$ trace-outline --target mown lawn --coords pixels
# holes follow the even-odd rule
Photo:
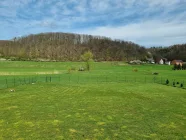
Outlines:
[[[16,61],[15,62],[9,61],[0,61],[0,89],[5,87],[6,82],[6,78],[8,81],[8,85],[10,82],[10,86],[14,85],[13,81],[19,81],[19,79],[26,79],[36,77],[41,81],[45,81],[42,79],[46,79],[46,76],[54,77],[52,81],[61,82],[65,83],[70,81],[74,83],[85,82],[85,81],[90,83],[97,81],[130,81],[141,82],[145,83],[157,81],[163,83],[164,83],[168,78],[170,82],[175,81],[181,83],[185,83],[186,71],[175,70],[177,71],[172,70],[172,66],[162,65],[129,65],[125,63],[121,62],[91,62],[91,69],[88,73],[87,71],[82,72],[78,71],[79,68],[85,65],[83,62],[38,62]],[[153,73],[158,73],[158,75],[153,75]],[[14,84],[18,86],[18,82]]]
[[[184,71],[173,71],[172,68],[174,66],[160,65],[129,65],[125,63],[121,62],[91,62],[91,71],[87,74],[96,75],[108,75],[112,74],[117,75],[138,76],[142,76],[146,75],[147,76],[151,76],[153,72],[158,72],[159,76],[175,78],[185,76],[186,72]],[[71,68],[75,69],[75,71],[72,70],[70,71],[72,74],[77,72],[80,67],[84,66],[86,65],[82,62],[39,62],[19,61],[0,61],[0,76],[7,76],[18,75],[16,76],[23,75],[27,76],[25,75],[54,74],[64,74],[69,72],[68,70]],[[134,69],[137,69],[137,72],[134,72]]]
[[[167,86],[155,84],[125,83],[114,83],[93,84],[57,84],[51,83],[49,84],[43,83],[31,85],[24,85],[15,87],[15,92],[10,92],[8,88],[0,91],[0,139],[16,140],[17,139],[35,140],[70,139],[119,139],[170,139],[186,139],[186,93],[184,89],[175,88]]]
[[[0,61],[0,140],[24,140],[35,140],[78,139],[96,139],[100,140],[105,139],[135,139],[186,139],[186,90],[179,87],[182,82],[185,88],[185,83],[186,71],[173,71],[172,66],[158,65],[131,65],[121,62],[91,62],[91,71],[78,71],[79,67],[84,66],[84,62],[22,62]],[[179,81],[176,87],[172,87],[172,81]],[[165,85],[166,78],[170,80],[169,86]],[[10,89],[14,89],[16,92],[10,92]],[[159,75],[152,75],[155,71]]]

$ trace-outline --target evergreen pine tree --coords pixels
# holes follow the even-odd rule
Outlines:
[[[169,80],[167,78],[166,83],[167,86],[169,84]]]

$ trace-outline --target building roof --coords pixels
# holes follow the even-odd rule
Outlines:
[[[150,61],[154,61],[154,59],[152,58],[148,58],[145,60]]]
[[[164,59],[161,58],[157,58],[156,61],[157,62],[159,62]]]
[[[174,60],[172,61],[179,62],[183,63],[183,61],[181,60]]]

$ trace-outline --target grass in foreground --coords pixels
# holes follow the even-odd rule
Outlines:
[[[154,84],[111,83],[99,84],[89,84],[78,85],[76,84],[71,85],[59,84],[40,84],[19,86],[15,88],[16,92],[9,92],[9,89],[1,90],[0,95],[0,139],[7,139],[11,140],[22,139],[32,139],[36,140],[57,139],[112,139],[182,139],[186,139],[186,97],[185,90]]]

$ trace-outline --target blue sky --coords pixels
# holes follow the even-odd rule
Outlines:
[[[16,36],[17,37],[44,32],[70,32],[74,33],[87,34],[111,37],[113,39],[121,39],[127,41],[131,41],[147,47],[154,46],[159,46],[161,45],[166,46],[175,44],[186,43],[186,0],[0,0],[0,40],[11,39]]]

